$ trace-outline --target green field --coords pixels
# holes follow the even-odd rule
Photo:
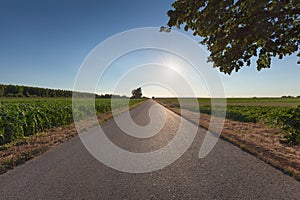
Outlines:
[[[282,107],[295,106],[300,105],[300,98],[227,98],[226,101],[227,105],[231,105],[252,106],[278,106]],[[200,106],[210,105],[211,103],[211,99],[209,98],[198,98],[198,102]],[[175,98],[160,98],[158,99],[164,101],[162,102],[171,103],[178,103],[178,100]],[[192,98],[179,98],[182,100],[186,103],[193,100],[190,99]],[[216,98],[215,97],[214,102],[223,102],[224,100],[225,99],[220,99]]]
[[[0,98],[0,145],[2,145],[11,142],[16,139],[35,134],[35,133],[42,132],[50,128],[69,124],[73,122],[72,102],[72,98]],[[97,114],[99,114],[111,111],[111,99],[95,99],[95,106]],[[82,104],[76,111],[76,119],[84,119],[87,115],[92,113],[91,104],[87,103],[88,104]],[[114,101],[117,108],[126,108],[128,99],[117,99]],[[131,99],[128,104],[131,106],[145,100],[146,99]]]
[[[284,131],[284,137],[286,138],[286,142],[294,144],[300,144],[300,98],[226,98],[227,105],[226,107],[222,106],[215,106],[213,114],[217,116],[220,115],[226,111],[226,118],[231,120],[245,122],[261,123],[266,124],[270,126],[282,128]],[[207,98],[198,98],[199,108],[195,108],[195,105],[189,104],[189,102],[192,102],[192,99],[185,98],[181,99],[185,104],[181,107],[192,111],[200,110],[200,113],[211,114],[211,99]],[[180,107],[177,98],[161,98],[160,101],[172,107]],[[218,102],[224,102],[224,99],[214,99],[214,103],[218,104]]]

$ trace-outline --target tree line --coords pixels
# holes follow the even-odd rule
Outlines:
[[[56,89],[41,88],[37,87],[26,86],[12,85],[8,85],[0,84],[0,97],[71,97],[72,95],[72,91]]]
[[[8,85],[0,84],[0,97],[72,97],[73,93],[74,92],[69,90],[53,89],[36,87],[26,86],[12,85]],[[127,96],[123,95],[124,96],[112,94],[102,94],[100,95],[96,94],[96,99],[97,98],[128,98]],[[95,95],[95,94],[79,92],[76,92],[78,97],[84,97],[91,96]]]

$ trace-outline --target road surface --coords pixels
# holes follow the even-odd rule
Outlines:
[[[276,169],[229,143],[220,139],[208,156],[202,159],[198,158],[199,149],[207,130],[199,128],[196,138],[186,153],[172,164],[160,170],[148,173],[137,174],[120,172],[104,165],[88,153],[78,136],[65,143],[0,176],[0,199],[300,199],[300,183]],[[173,128],[178,126],[181,117],[166,109],[167,123],[160,133],[151,138],[137,140],[123,133],[118,127],[113,120],[107,121],[102,127],[112,142],[125,149],[138,152],[145,152],[160,148],[167,144],[174,136]],[[138,124],[145,125],[149,122],[148,108],[156,102],[150,100],[130,111],[131,115]]]

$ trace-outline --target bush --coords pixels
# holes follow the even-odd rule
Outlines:
[[[289,109],[277,116],[277,121],[280,126],[286,131],[284,137],[286,140],[285,142],[293,144],[300,144],[300,106],[296,106],[298,107],[291,108]]]

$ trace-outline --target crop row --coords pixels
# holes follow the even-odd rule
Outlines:
[[[55,98],[51,99],[46,99],[22,101],[4,101],[0,102],[0,145],[8,143],[18,138],[35,134],[35,133],[42,132],[49,128],[56,127],[69,124],[73,122],[72,99],[70,98],[64,99]],[[94,103],[97,114],[103,113],[111,111],[111,103],[110,99],[96,99],[95,103]],[[91,104],[87,104],[81,103],[75,113],[77,118],[78,119],[82,119],[93,113],[92,110]],[[124,107],[128,105],[128,101],[121,99],[117,99],[119,100],[114,101],[118,108]],[[130,100],[129,104],[133,105],[143,100]]]

